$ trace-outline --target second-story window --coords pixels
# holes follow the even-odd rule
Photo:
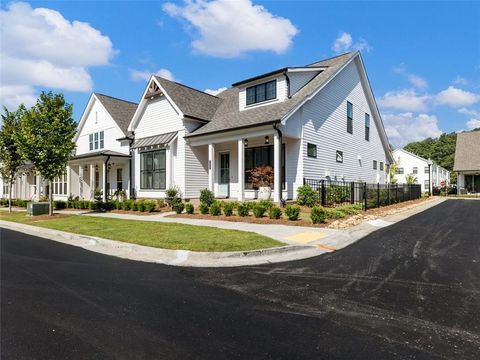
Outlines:
[[[353,104],[347,101],[347,132],[351,134],[353,134]]]
[[[369,141],[370,137],[370,115],[367,113],[365,113],[365,140]]]
[[[249,105],[262,102],[264,101],[271,100],[276,98],[276,79],[268,82],[249,87],[246,90],[246,105]]]
[[[104,147],[104,131],[100,131],[95,133],[89,134],[89,150],[91,151],[95,149],[96,150],[105,148]]]
[[[414,174],[418,174],[418,167],[413,167],[412,173]]]
[[[375,169],[376,171],[377,167],[377,161],[375,160],[373,160],[373,169]]]

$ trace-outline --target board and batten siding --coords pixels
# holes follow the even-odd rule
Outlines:
[[[100,149],[89,151],[89,135],[97,132],[104,131],[104,150],[109,150],[127,154],[129,154],[129,146],[124,146],[116,140],[125,136],[103,106],[98,100],[94,99],[94,102],[81,129],[76,142],[76,155],[85,154],[91,152],[99,151]]]
[[[386,179],[385,171],[380,171],[380,162],[386,163],[387,158],[373,114],[368,102],[360,77],[356,62],[351,62],[311,100],[304,105],[300,115],[303,126],[302,150],[303,156],[303,170],[305,178],[353,181],[363,181],[371,183],[384,183]],[[347,133],[347,100],[353,104],[353,134]],[[307,157],[307,142],[317,145],[317,158]],[[370,141],[365,140],[365,113],[370,114]],[[343,151],[343,163],[336,163],[336,150]],[[377,170],[373,170],[373,160],[377,160]]]
[[[284,75],[281,76],[264,78],[254,82],[252,82],[245,86],[239,89],[239,110],[241,111],[252,108],[271,104],[277,102],[281,102],[285,100],[288,96],[288,88],[286,78]],[[277,87],[276,91],[277,99],[268,100],[257,104],[246,105],[246,88],[249,87],[271,81],[272,80],[277,80]]]
[[[302,72],[289,72],[288,74],[290,82],[290,96],[292,96],[296,93],[318,74],[318,70],[314,71]]]

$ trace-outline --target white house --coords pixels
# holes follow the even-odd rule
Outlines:
[[[397,172],[395,176],[399,184],[400,183],[407,183],[406,178],[408,175],[412,175],[417,179],[416,182],[421,185],[422,191],[431,191],[433,187],[440,187],[442,182],[444,181],[448,184],[450,180],[450,172],[442,167],[432,162],[430,168],[428,165],[428,160],[414,154],[403,149],[397,149],[393,151],[393,155],[398,167]]]
[[[241,81],[216,96],[155,76],[151,76],[127,131],[134,133],[133,154],[134,172],[133,187],[138,198],[156,198],[165,196],[165,189],[177,185],[185,199],[198,197],[201,188],[210,188],[217,197],[228,197],[241,200],[257,197],[257,192],[249,182],[249,170],[256,166],[271,165],[274,169],[274,200],[295,198],[297,189],[305,178],[351,181],[358,180],[372,183],[387,182],[386,169],[393,160],[383,123],[376,105],[360,53],[353,52],[301,67],[287,67]]]
[[[480,193],[480,131],[474,131],[470,132],[466,132],[457,134],[456,149],[455,153],[454,168],[453,170],[457,172],[457,188],[459,193]]]

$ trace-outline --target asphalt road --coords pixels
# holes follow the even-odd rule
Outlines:
[[[90,252],[82,249],[3,229],[1,235],[1,359],[443,359],[480,359],[480,201],[449,200],[420,214],[378,231],[340,251],[311,259],[281,264],[229,269],[199,269],[172,267],[129,261]]]

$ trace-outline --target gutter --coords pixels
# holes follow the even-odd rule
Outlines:
[[[109,155],[108,155],[104,163],[105,167],[105,172],[103,175],[104,179],[103,190],[103,195],[104,201],[107,201],[107,181],[108,163],[109,161],[111,156]]]
[[[129,199],[133,198],[132,197],[133,192],[132,181],[132,160],[133,156],[132,145],[134,141],[134,132],[132,132],[132,136],[133,137],[129,138],[129,150],[130,154],[129,163]]]

